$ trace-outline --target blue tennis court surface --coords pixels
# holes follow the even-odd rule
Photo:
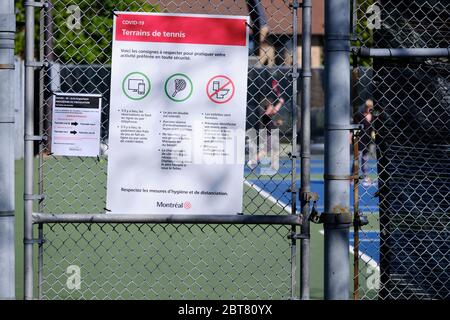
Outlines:
[[[260,179],[252,179],[248,181],[256,190],[264,192],[263,196],[269,195],[272,201],[279,203],[283,207],[292,206],[292,195],[290,191],[291,184],[290,179],[281,180],[279,175],[290,175],[292,172],[292,165],[290,160],[280,160],[280,169],[272,177],[268,175],[259,175]],[[366,231],[362,230],[359,236],[359,255],[362,260],[374,267],[379,266],[380,256],[380,240],[378,231]],[[362,211],[366,213],[373,213],[377,214],[379,205],[378,198],[375,194],[378,190],[378,186],[374,178],[375,182],[368,186],[359,185],[359,206]],[[320,213],[324,211],[324,181],[322,179],[311,181],[311,191],[316,192],[319,196],[319,200],[317,204],[317,209]],[[311,161],[311,175],[319,175],[323,176],[324,170],[324,164],[323,159],[315,159]],[[256,175],[264,173],[264,167],[260,166],[252,170],[246,166],[245,173],[247,175],[254,174]],[[372,177],[376,174],[376,161],[372,159],[369,163],[369,171]],[[349,182],[350,202],[350,210],[353,211],[353,205],[354,201],[353,192],[353,184]],[[354,239],[354,233],[350,231],[350,248],[353,253]],[[297,163],[296,173],[300,174],[300,163]],[[300,189],[300,182],[297,180],[296,189]],[[351,168],[349,168],[349,173],[351,172]],[[299,206],[296,207],[300,210]]]
[[[364,254],[363,260],[370,260],[365,262],[373,261],[379,266],[380,256],[380,239],[378,231],[366,231],[362,232],[359,232],[359,249],[360,255]],[[350,231],[350,244],[353,249],[354,243],[354,233]]]
[[[311,159],[311,175],[319,174],[323,175],[324,171],[324,163],[323,159]],[[279,168],[276,172],[281,175],[286,175],[291,174],[292,170],[292,162],[289,160],[279,160]],[[370,173],[376,173],[376,160],[369,160],[368,163]],[[246,166],[245,167],[245,174],[247,175],[252,173],[259,174],[259,168],[253,170]],[[300,160],[297,160],[296,173],[300,174]],[[351,169],[352,163],[349,166],[349,172],[351,172],[352,168]]]
[[[283,180],[273,174],[273,180],[270,175],[261,174],[259,179],[253,179],[248,181],[253,185],[271,195],[273,199],[283,206],[292,206],[291,195],[289,190],[291,186],[289,179]],[[360,183],[359,192],[359,205],[361,210],[368,213],[373,213],[378,212],[378,199],[375,195],[378,190],[378,186],[375,178],[370,186],[364,186]],[[319,194],[319,200],[317,204],[317,208],[320,212],[324,210],[324,181],[322,179],[311,182],[311,191]],[[324,159],[311,159],[311,174],[323,177],[324,171]],[[279,160],[279,168],[275,173],[279,175],[290,175],[292,172],[292,164],[291,160]],[[258,175],[268,171],[264,171],[268,167],[260,165],[253,170],[245,165],[245,176],[252,174]],[[372,175],[376,173],[376,161],[371,159],[368,163],[369,171]],[[353,184],[349,184],[350,198],[351,204],[351,210],[353,210]],[[296,173],[300,175],[300,160],[297,160]],[[297,190],[300,186],[300,182],[297,180]],[[349,165],[349,174],[352,171]]]
[[[359,231],[359,246],[358,250],[360,259],[364,261],[367,264],[373,267],[379,267],[380,259],[380,239],[378,231]],[[354,232],[350,231],[349,236],[350,251],[353,255],[354,249]],[[323,229],[319,232],[324,235]]]
[[[291,198],[292,198],[290,191],[290,180],[251,180],[248,182],[269,194],[274,198],[271,200],[276,200],[280,205],[285,206],[292,204]],[[359,190],[360,196],[360,209],[368,213],[378,212],[378,198],[374,195],[379,188],[375,185],[367,187],[360,186]],[[317,206],[318,211],[323,212],[324,210],[324,181],[311,181],[311,191],[319,194],[319,199]],[[350,193],[351,199],[351,210],[353,210],[353,192]],[[297,189],[300,189],[300,182],[297,180]],[[353,187],[349,185],[349,189]]]

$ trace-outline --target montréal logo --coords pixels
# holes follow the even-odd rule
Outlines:
[[[189,201],[185,201],[187,202],[184,202],[184,208],[186,209],[190,209],[192,206],[190,202]]]
[[[190,202],[188,201],[183,202],[185,203],[179,202],[181,203],[170,203],[159,201],[156,202],[157,207],[166,208],[176,208],[180,209],[182,208],[186,209],[190,209],[192,206]]]

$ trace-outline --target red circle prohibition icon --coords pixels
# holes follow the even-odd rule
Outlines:
[[[228,77],[223,75],[219,75],[210,79],[207,84],[206,88],[206,92],[209,99],[213,102],[218,104],[222,104],[228,102],[233,98],[235,91],[235,87],[233,81]]]

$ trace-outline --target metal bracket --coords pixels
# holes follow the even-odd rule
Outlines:
[[[2,41],[4,42],[0,43],[0,49],[11,49],[11,50],[15,49],[14,43],[14,39],[7,39],[5,36],[1,37],[0,35],[0,40],[4,40]],[[12,33],[10,34],[14,35],[14,33]],[[11,36],[13,37],[15,36]]]
[[[25,65],[27,67],[31,67],[37,69],[41,69],[49,66],[49,63],[47,62],[31,61],[33,62],[26,62]]]
[[[25,135],[24,140],[27,141],[37,141],[42,142],[47,140],[47,136],[30,135]]]
[[[24,200],[41,201],[45,199],[45,195],[43,194],[24,194]]]
[[[317,210],[313,209],[311,212],[309,219],[309,220],[315,224],[320,224],[322,223],[321,219],[321,215]]]
[[[340,175],[324,174],[324,180],[353,180],[358,179],[358,180],[362,179],[362,176],[356,175],[358,176],[350,175]]]
[[[303,201],[308,202],[312,201],[315,202],[319,200],[319,196],[318,193],[314,192],[302,192],[300,189],[300,200]]]
[[[298,1],[296,0],[294,0],[292,4],[289,4],[289,7],[295,9],[299,9],[300,5]]]
[[[15,211],[0,211],[0,217],[11,217],[15,216]]]
[[[310,1],[311,4],[309,5],[307,5],[303,2],[299,5],[303,8],[312,8],[312,1],[311,3]]]
[[[296,72],[293,72],[289,74],[290,78],[291,76],[293,80],[296,79],[298,79],[300,77],[300,73]]]
[[[291,232],[287,237],[288,239],[293,240],[309,239],[311,237],[309,236],[304,234],[300,234],[293,232]]]
[[[351,53],[354,55],[358,57],[358,56],[360,52],[360,47],[358,47],[352,46],[351,49]],[[353,41],[355,41],[354,39]]]
[[[320,223],[329,224],[351,224],[353,221],[353,217],[351,213],[349,212],[346,212],[342,213],[322,213],[320,216]]]
[[[349,131],[362,130],[362,128],[363,128],[361,124],[351,124],[347,126],[348,125],[340,125],[330,124],[332,125],[327,125],[325,128],[325,130],[338,130]]]
[[[44,8],[44,7],[46,8],[50,5],[46,2],[29,1],[26,1],[24,5],[25,7],[30,6],[37,8]]]
[[[296,189],[292,190],[293,189],[289,188],[286,190],[286,192],[294,194],[298,194],[297,193]]]
[[[354,225],[360,227],[362,227],[368,225],[369,223],[368,217],[360,211],[359,211],[357,215],[354,218]]]
[[[302,78],[311,78],[312,76],[312,72],[310,71],[304,71],[302,70],[301,74]]]
[[[44,239],[24,239],[23,242],[25,244],[36,244],[41,245],[45,243],[47,241]]]
[[[304,218],[314,223],[319,223],[320,216],[317,211],[317,203],[319,199],[319,197],[318,193],[314,192],[302,192],[300,188],[300,195],[299,197],[301,202],[306,202],[310,204],[312,200],[313,203],[311,209]]]

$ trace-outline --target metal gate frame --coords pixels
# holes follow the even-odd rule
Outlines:
[[[37,144],[42,144],[47,138],[39,127],[39,135],[35,134],[34,116],[35,110],[35,92],[41,92],[40,88],[35,88],[35,73],[40,71],[42,76],[47,72],[48,62],[42,52],[39,61],[35,59],[35,12],[41,10],[41,25],[48,22],[42,22],[42,12],[51,6],[51,2],[37,2],[25,0],[26,14],[26,33],[25,81],[26,85],[25,94],[25,131],[24,140],[25,144],[24,211],[24,296],[25,300],[34,299],[36,286],[36,275],[34,265],[36,257],[34,247],[38,244],[38,284],[40,284],[42,275],[44,235],[43,226],[47,224],[96,224],[100,223],[131,224],[208,224],[253,225],[282,225],[291,226],[291,232],[289,236],[291,248],[291,299],[296,299],[297,263],[297,240],[302,240],[301,273],[301,286],[302,298],[309,299],[309,196],[309,147],[310,127],[309,116],[310,101],[311,27],[311,0],[303,0],[303,25],[305,31],[303,35],[304,54],[303,61],[304,71],[302,75],[304,88],[302,98],[302,125],[303,134],[302,145],[303,149],[302,158],[302,214],[298,214],[296,205],[298,193],[296,189],[297,177],[296,173],[297,157],[296,143],[297,137],[297,81],[298,75],[297,38],[297,32],[298,9],[302,6],[295,0],[290,5],[292,12],[293,39],[292,90],[292,134],[291,145],[292,149],[291,160],[292,164],[291,189],[292,210],[290,215],[271,216],[267,215],[206,216],[184,215],[118,215],[66,213],[62,214],[50,214],[36,211],[37,204],[41,204],[46,199],[41,189],[36,193],[35,182],[34,149]],[[40,177],[45,174],[41,169],[42,163],[40,159],[38,173]],[[38,285],[38,298],[42,297],[41,287]],[[301,234],[297,232],[302,225]]]

